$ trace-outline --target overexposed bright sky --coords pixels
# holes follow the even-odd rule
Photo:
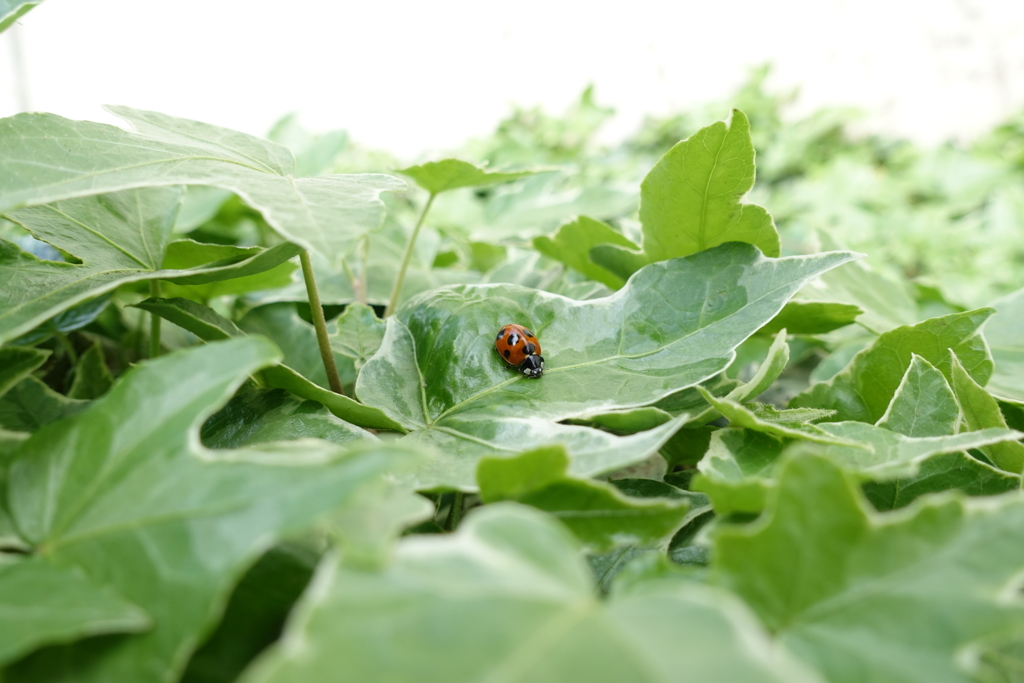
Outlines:
[[[750,66],[773,62],[773,84],[801,87],[800,109],[809,110],[824,104],[853,104],[870,113],[863,126],[929,142],[976,134],[1024,105],[1024,0],[795,0],[712,2],[601,2],[570,0],[507,3],[377,0],[370,2],[195,0],[162,3],[133,0],[47,0],[21,20],[17,28],[31,108],[73,118],[115,122],[100,105],[125,104],[262,134],[282,115],[295,110],[312,130],[347,129],[357,140],[405,155],[456,146],[470,136],[487,134],[515,103],[560,112],[591,82],[600,103],[614,106],[619,114],[607,135],[626,134],[648,113],[659,114],[726,95],[743,81]],[[11,35],[0,35],[0,117],[19,111]]]

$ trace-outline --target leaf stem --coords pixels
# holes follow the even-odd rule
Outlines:
[[[149,358],[157,358],[160,354],[161,328],[162,318],[155,313],[150,313],[151,322],[150,333],[150,341]],[[150,298],[157,298],[161,297],[161,285],[159,280],[150,280]]]
[[[448,531],[454,531],[457,527],[462,517],[465,494],[462,492],[456,492],[455,491],[444,527]]]
[[[343,390],[331,347],[322,306],[317,287],[309,254],[305,250],[300,253],[300,261],[307,291],[307,295],[311,310],[311,316],[316,333],[319,348],[330,387],[333,392],[343,395]]]
[[[407,243],[400,266],[389,301],[384,316],[386,318],[392,314],[396,309],[412,254],[420,229],[436,195],[435,193],[431,193],[421,212],[413,231]]]
[[[73,366],[78,366],[78,355],[68,337],[65,333],[57,331],[56,335],[61,346]]]

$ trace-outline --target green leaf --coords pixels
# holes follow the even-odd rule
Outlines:
[[[814,385],[791,401],[790,407],[816,407],[837,410],[835,420],[856,420],[875,423],[884,415],[915,354],[939,369],[948,381],[951,371],[950,349],[958,356],[974,379],[984,385],[992,372],[992,361],[985,341],[979,331],[981,326],[993,313],[993,309],[979,309],[926,320],[916,325],[896,328],[879,336],[871,346],[859,352],[845,369],[830,380]]]
[[[266,336],[282,350],[284,364],[320,387],[330,388],[313,325],[300,318],[294,304],[282,303],[257,307],[249,312],[238,322],[238,326],[245,334]],[[335,361],[344,386],[351,388],[355,381],[355,375],[352,362],[346,357],[335,354]]]
[[[376,316],[372,308],[364,304],[353,303],[348,305],[341,315],[333,322],[335,329],[330,338],[332,350],[336,353],[350,359],[357,373],[370,357],[379,349],[384,336],[385,323]]]
[[[856,442],[834,436],[821,427],[811,424],[811,420],[828,418],[833,413],[815,411],[811,413],[800,411],[782,411],[791,415],[774,413],[768,406],[760,405],[751,407],[726,398],[717,398],[701,387],[699,389],[706,400],[730,422],[730,426],[741,427],[770,434],[778,438],[790,438],[826,444],[837,444],[855,448],[862,447]]]
[[[298,247],[286,243],[266,250],[253,249],[226,260],[220,259],[191,268],[163,269],[165,254],[181,195],[180,187],[132,190],[68,200],[6,212],[7,217],[23,226],[36,237],[74,256],[79,263],[45,261],[20,250],[16,245],[0,240],[0,342],[13,339],[75,305],[111,291],[124,283],[166,278],[180,284],[202,284],[259,273],[274,268],[298,253]]]
[[[617,545],[656,543],[679,527],[691,508],[687,502],[677,500],[630,498],[609,484],[568,476],[569,457],[560,445],[528,451],[512,458],[482,458],[477,469],[477,480],[481,497],[485,503],[506,500],[513,500],[551,513],[570,528],[586,545],[598,551],[607,550]]]
[[[590,415],[572,423],[595,424],[618,433],[631,434],[658,426],[670,420],[674,414],[691,413],[704,409],[692,419],[693,423],[707,423],[720,416],[713,406],[709,406],[700,393],[701,387],[685,390],[658,403],[666,409],[655,407],[637,408]],[[724,391],[725,383],[710,387],[713,393],[724,394],[726,398],[738,402],[746,401],[757,397],[770,387],[784,371],[789,359],[789,347],[786,340],[786,330],[781,330],[772,341],[765,358],[749,381],[738,385],[734,383]],[[675,434],[666,446],[676,450],[680,447],[685,450],[687,444],[670,445],[676,440],[689,441],[688,436],[683,434],[683,430]],[[683,462],[666,455],[671,465]],[[693,400],[684,399],[683,395],[692,393]]]
[[[89,402],[68,398],[54,391],[34,377],[27,377],[0,397],[0,429],[27,432],[32,432],[46,425],[77,413],[87,406]]]
[[[775,318],[759,331],[763,334],[775,334],[784,329],[790,334],[803,335],[811,335],[824,334],[851,324],[864,312],[856,305],[840,303],[799,300],[789,301]]]
[[[75,370],[75,376],[71,387],[68,393],[68,398],[87,400],[98,398],[108,390],[115,380],[106,365],[102,345],[98,342],[94,342],[80,358]]]
[[[16,22],[22,16],[42,2],[42,0],[0,0],[0,33],[6,30]]]
[[[720,526],[714,540],[712,575],[715,582],[737,592],[758,615],[777,640],[835,683],[876,680],[934,683],[968,682],[969,677],[957,668],[958,652],[979,638],[1024,627],[1024,607],[1004,598],[1008,584],[1024,565],[1024,499],[1015,494],[981,502],[949,497],[934,498],[915,507],[908,514],[880,515],[867,512],[855,484],[834,465],[821,458],[806,456],[786,460],[763,522],[747,526]]]
[[[840,439],[861,443],[861,448],[852,448],[842,445],[815,445],[815,452],[822,453],[845,468],[865,473],[876,479],[914,474],[920,463],[932,456],[977,448],[984,449],[993,445],[1013,443],[1024,434],[1004,428],[992,428],[946,436],[924,437],[909,437],[869,424],[852,421],[819,425],[820,429]]]
[[[911,362],[886,411],[878,421],[877,425],[904,435],[914,437],[941,436],[955,434],[960,416],[960,407],[954,394],[942,373],[920,356],[913,354]],[[1005,423],[1001,425],[985,425],[1006,427]]]
[[[883,511],[905,507],[924,494],[946,491],[961,491],[968,496],[991,496],[1016,490],[1021,487],[1021,478],[978,460],[963,452],[957,452],[930,457],[921,462],[916,473],[912,476],[885,481],[865,482],[863,486],[864,493],[876,510]]]
[[[61,567],[76,567],[144,609],[155,623],[151,632],[94,649],[85,644],[45,651],[20,663],[9,672],[8,680],[109,680],[162,681],[178,677],[200,635],[212,627],[234,583],[247,566],[282,534],[295,533],[406,459],[394,449],[346,451],[336,445],[308,439],[236,451],[209,451],[199,445],[198,427],[250,375],[279,356],[271,343],[254,337],[196,347],[136,366],[84,412],[39,430],[18,451],[9,471],[9,507],[18,528],[40,556]]]
[[[393,429],[404,431],[400,424],[387,417],[382,411],[362,404],[348,397],[337,394],[316,384],[286,365],[278,363],[262,370],[261,376],[269,386],[286,390],[302,398],[320,402],[335,415],[353,424],[370,428]],[[245,335],[234,323],[207,307],[185,299],[149,299],[137,304],[139,308],[154,313],[191,332],[204,341],[214,341],[240,337]]]
[[[1004,401],[1024,405],[1024,321],[1024,288],[995,301],[992,306],[998,313],[985,326],[984,334],[991,350],[995,366],[993,374],[986,387],[992,395]]]
[[[293,543],[286,543],[273,548],[265,554],[248,570],[235,589],[224,611],[224,615],[213,634],[192,657],[182,677],[182,683],[233,683],[255,656],[278,638],[289,612],[310,581],[320,555],[309,548]]]
[[[362,442],[377,442],[372,434],[333,415],[319,402],[299,399],[280,389],[250,389],[239,391],[225,406],[206,421],[201,431],[201,438],[204,446],[217,449],[237,448],[249,445],[307,438],[314,438],[342,445],[350,445]]]
[[[322,253],[335,267],[362,236],[380,226],[384,213],[380,192],[401,190],[406,186],[395,177],[379,174],[341,175],[313,178],[295,178],[295,160],[289,149],[259,138],[207,124],[126,107],[108,107],[108,111],[132,124],[134,133],[99,123],[68,120],[52,114],[21,114],[0,121],[0,214],[24,206],[50,203],[66,199],[133,188],[178,185],[205,185],[230,190],[263,214],[268,224],[288,242]]]
[[[487,186],[507,182],[539,173],[548,172],[555,169],[541,169],[504,172],[492,171],[461,160],[449,158],[403,169],[396,171],[411,178],[422,188],[433,195],[460,188]]]
[[[45,362],[52,352],[48,350],[25,347],[6,346],[0,348],[0,396],[2,396]]]
[[[903,486],[915,488],[906,495],[920,495],[926,490],[947,490],[935,487],[959,488],[959,481],[984,495],[1005,490],[1010,481],[1006,474],[968,458],[950,458],[945,455],[1015,440],[1021,433],[1005,429],[994,429],[935,437],[908,437],[876,426],[855,422],[821,424],[818,430],[833,441],[807,439],[802,430],[792,430],[801,441],[800,449],[826,457],[835,464],[864,478],[883,482],[874,490],[889,491],[892,497],[898,497]],[[725,429],[713,433],[708,451],[697,467],[704,477],[694,483],[694,489],[708,493],[720,514],[733,511],[756,512],[763,508],[765,492],[774,485],[774,467],[789,441],[775,436],[779,429],[757,429],[765,436],[759,436],[753,429]],[[949,471],[958,462],[962,471]]]
[[[697,466],[702,476],[694,478],[692,489],[706,493],[711,500],[716,513],[722,515],[737,513],[759,513],[764,509],[767,491],[775,486],[772,471],[785,446],[783,441],[765,433],[744,429],[721,429],[712,434],[707,452]]]
[[[595,262],[605,266],[618,253],[627,258],[625,268],[690,255],[727,242],[746,242],[754,245],[767,256],[775,257],[780,255],[779,236],[770,215],[760,206],[742,203],[743,196],[753,187],[755,172],[753,147],[748,119],[741,111],[734,109],[730,122],[718,122],[702,129],[688,139],[677,144],[663,156],[646,177],[641,186],[640,220],[644,229],[640,255],[614,246],[596,247],[593,252]],[[612,272],[622,272],[620,267]]]
[[[291,261],[284,261],[278,265],[260,272],[201,284],[179,285],[167,282],[164,293],[206,301],[219,296],[234,295],[286,286],[292,283],[292,274],[299,267]],[[217,262],[236,263],[258,255],[265,250],[258,247],[241,247],[226,245],[200,243],[190,239],[170,241],[163,262],[163,269],[180,270],[194,268]]]
[[[247,683],[270,683],[331,678],[358,681],[502,680],[507,682],[584,680],[653,682],[679,679],[681,670],[694,680],[725,681],[807,681],[806,675],[781,655],[756,628],[741,605],[726,593],[690,582],[666,580],[641,583],[603,603],[595,599],[593,579],[568,531],[544,514],[507,502],[472,512],[454,536],[408,538],[398,545],[393,565],[379,573],[351,570],[330,559],[319,568],[312,590],[303,598],[280,644],[242,679]]]
[[[592,280],[600,282],[613,289],[617,289],[625,285],[625,279],[591,261],[590,256],[591,248],[601,244],[614,244],[635,249],[636,247],[631,241],[605,223],[583,216],[561,226],[553,237],[541,236],[533,238],[533,246],[537,251],[574,269]]]
[[[963,413],[963,417],[968,429],[987,431],[991,428],[1006,429],[1007,425],[997,401],[975,381],[961,363],[960,358],[954,354],[952,368],[952,384]],[[1024,444],[1014,441],[1007,441],[980,448],[995,465],[1008,472],[1019,474],[1024,470]]]
[[[0,554],[0,628],[0,667],[42,646],[71,641],[84,637],[110,633],[144,631],[150,626],[150,620],[144,612],[109,588],[92,580],[77,568],[56,566],[42,558],[16,559],[11,556]]]
[[[592,475],[642,460],[644,456],[629,439],[650,438],[649,448],[657,448],[680,424],[674,420],[650,432],[620,439],[584,428],[555,424],[562,420],[643,406],[717,374],[730,365],[736,346],[772,318],[803,281],[854,257],[841,253],[776,260],[765,259],[752,246],[733,243],[689,257],[652,265],[637,273],[622,290],[604,299],[578,301],[510,285],[467,286],[442,289],[416,299],[389,319],[381,350],[361,369],[356,392],[364,403],[378,408],[413,433],[409,439],[434,445],[445,455],[437,476],[453,477],[449,485],[471,488],[477,458],[497,451],[510,454],[560,441],[568,445],[573,475]],[[545,359],[545,376],[530,380],[508,368],[494,350],[494,335],[502,324],[521,323],[537,333]],[[584,457],[599,438],[602,458]]]

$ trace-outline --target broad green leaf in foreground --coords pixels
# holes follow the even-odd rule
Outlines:
[[[198,430],[204,419],[222,405],[247,376],[273,361],[279,353],[268,341],[247,337],[190,349],[136,366],[84,412],[41,429],[22,445],[10,466],[8,503],[16,526],[38,556],[60,567],[78,567],[94,581],[108,587],[143,609],[154,623],[151,631],[98,648],[72,645],[35,654],[12,668],[4,680],[163,681],[177,677],[201,634],[212,625],[232,586],[244,569],[280,535],[299,531],[404,459],[392,449],[351,452],[323,441],[303,440],[234,451],[209,451],[199,445]]]
[[[337,394],[314,383],[287,365],[276,363],[262,370],[261,376],[268,386],[287,390],[299,397],[322,403],[335,415],[344,420],[363,427],[401,430],[402,426],[376,408],[364,405],[348,397]],[[215,341],[242,337],[246,334],[229,320],[207,307],[188,300],[177,298],[173,299],[148,299],[140,303],[138,307],[162,317],[194,334],[204,341]]]
[[[1024,288],[991,303],[997,314],[986,325],[984,335],[990,347],[995,365],[993,375],[985,388],[995,397],[1005,401],[1024,405]]]
[[[205,185],[230,190],[263,214],[269,225],[288,241],[323,254],[335,267],[363,235],[379,226],[385,214],[380,192],[403,190],[404,182],[383,174],[341,175],[311,178],[295,178],[295,158],[288,149],[276,143],[212,125],[126,107],[108,107],[109,111],[133,125],[133,133],[112,126],[84,121],[73,121],[51,114],[23,114],[0,120],[0,213],[27,206],[133,188],[178,185]]]
[[[753,624],[745,609],[726,593],[690,582],[668,581],[638,585],[603,602],[597,599],[591,576],[570,533],[552,519],[531,509],[503,502],[471,513],[453,537],[410,537],[398,545],[393,565],[378,573],[350,570],[329,559],[323,563],[278,646],[246,673],[244,683],[277,683],[285,681],[450,681],[459,680],[545,683],[568,680],[659,682],[685,678],[716,683],[815,680],[781,656]]]
[[[741,111],[735,109],[729,122],[721,121],[702,129],[667,152],[645,178],[641,186],[640,220],[644,229],[640,254],[615,246],[598,246],[591,252],[595,262],[621,274],[624,269],[630,272],[643,264],[689,255],[728,242],[746,242],[754,245],[768,256],[778,256],[780,252],[779,236],[770,215],[760,206],[742,203],[743,196],[753,187],[755,170],[749,122]],[[613,263],[628,264],[632,260],[632,265],[616,268]]]
[[[855,484],[834,465],[819,457],[805,456],[786,460],[777,492],[771,495],[766,518],[749,526],[721,526],[714,540],[713,580],[741,595],[780,642],[835,683],[871,680],[929,683],[967,683],[971,678],[957,666],[960,649],[977,639],[1024,628],[1024,608],[1019,599],[1007,598],[1008,584],[1024,568],[1024,497],[1017,493],[980,501],[945,496],[922,501],[905,514],[877,515],[866,510]]]
[[[814,385],[791,401],[790,407],[814,407],[837,410],[835,420],[856,420],[875,423],[883,416],[910,365],[915,354],[939,369],[948,380],[951,372],[950,349],[958,356],[971,377],[983,385],[992,373],[992,360],[984,339],[980,333],[980,327],[993,313],[992,309],[979,309],[926,320],[916,325],[896,328],[879,336],[871,346],[858,353],[844,370],[828,381]]]
[[[16,338],[59,313],[129,282],[159,279],[185,284],[201,284],[260,273],[280,265],[300,251],[295,245],[284,244],[266,250],[254,249],[225,260],[218,254],[192,268],[164,269],[164,260],[182,189],[173,187],[132,190],[67,200],[7,212],[7,217],[23,226],[36,237],[68,253],[80,262],[70,263],[42,260],[21,250],[13,243],[0,241],[0,342]]]
[[[631,241],[605,223],[583,216],[561,226],[552,237],[538,236],[533,239],[533,245],[536,250],[549,257],[564,263],[592,280],[600,282],[613,289],[620,288],[626,282],[624,278],[594,263],[590,258],[590,249],[600,244],[614,244],[630,248],[635,247]]]
[[[401,169],[396,172],[411,178],[422,188],[433,195],[460,188],[487,186],[506,182],[554,169],[528,170],[505,172],[491,171],[468,162],[450,158]]]
[[[412,433],[408,439],[434,445],[445,454],[435,475],[450,478],[448,484],[472,488],[477,458],[499,451],[509,454],[556,442],[566,443],[572,461],[569,472],[588,476],[641,460],[647,453],[628,440],[650,438],[648,449],[656,448],[680,425],[676,420],[639,435],[617,438],[596,430],[557,424],[560,420],[647,405],[723,371],[733,359],[735,347],[771,319],[805,280],[856,257],[845,252],[773,260],[765,258],[751,245],[733,243],[681,259],[651,265],[636,274],[623,289],[604,299],[579,301],[511,285],[467,286],[439,290],[412,301],[390,319],[380,351],[361,369],[356,390],[361,401],[382,411]],[[541,341],[546,370],[540,379],[527,379],[505,365],[494,349],[495,332],[512,321],[532,329]],[[601,457],[586,457],[587,451],[594,452],[598,438]]]
[[[954,354],[952,368],[952,384],[968,429],[973,430],[1006,429],[1007,424],[996,400],[970,376],[963,366],[959,358]],[[1024,445],[1016,441],[1009,441],[990,445],[982,448],[986,456],[997,466],[1006,471],[1019,474],[1024,470]]]
[[[585,543],[598,550],[606,550],[615,545],[656,543],[679,527],[689,511],[689,503],[679,500],[632,498],[623,494],[611,484],[567,476],[569,459],[563,447],[555,446],[533,450],[512,458],[483,458],[476,470],[481,499],[488,503],[504,500],[513,500],[551,513],[565,524]]]
[[[0,642],[0,667],[41,646],[71,641],[88,636],[111,633],[143,631],[151,625],[146,613],[129,602],[108,587],[90,580],[81,570],[73,567],[58,567],[41,558],[22,559],[0,555]]]
[[[283,543],[269,550],[249,569],[236,586],[225,608],[223,617],[212,634],[192,657],[181,679],[182,683],[233,683],[255,656],[278,638],[289,612],[312,578],[319,556],[315,549],[299,543]]]

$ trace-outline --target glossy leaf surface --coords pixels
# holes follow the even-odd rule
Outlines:
[[[252,338],[232,340],[171,354],[133,369],[84,412],[39,430],[16,452],[8,474],[8,503],[17,528],[41,557],[61,567],[76,567],[143,609],[154,622],[149,632],[96,649],[85,643],[44,651],[19,663],[8,675],[8,680],[111,680],[162,681],[179,673],[201,633],[210,626],[235,579],[278,535],[301,529],[377,477],[401,458],[368,451],[350,454],[327,442],[303,440],[248,450],[212,452],[199,446],[197,431],[202,421],[225,401],[246,376],[274,360],[278,352],[267,341]]]
[[[276,267],[298,253],[298,247],[286,244],[268,249],[254,249],[229,259],[216,258],[191,268],[163,269],[168,243],[181,198],[181,188],[170,187],[133,190],[66,200],[6,212],[7,217],[23,226],[37,238],[55,246],[76,258],[78,263],[47,261],[20,250],[14,243],[0,241],[0,342],[15,338],[63,311],[130,282],[163,279],[185,284],[200,284],[260,273]]]
[[[926,683],[966,682],[971,679],[957,665],[958,650],[978,638],[1024,627],[1024,606],[1000,598],[1008,581],[1024,567],[1024,543],[1012,542],[1024,533],[1024,499],[1017,493],[980,503],[953,497],[931,499],[904,515],[876,515],[867,511],[854,484],[840,470],[824,459],[807,456],[786,461],[765,521],[744,527],[721,527],[715,538],[712,573],[716,581],[741,595],[780,642],[816,668],[830,681],[895,680]]]
[[[206,185],[230,190],[263,214],[265,219],[285,240],[320,253],[336,265],[363,235],[379,226],[385,214],[380,192],[404,190],[404,182],[383,174],[341,175],[312,178],[295,178],[295,158],[287,148],[253,136],[199,122],[125,107],[108,107],[109,111],[132,125],[133,133],[99,123],[73,121],[51,114],[21,114],[0,121],[0,214],[25,206],[133,188],[178,185]]]
[[[591,573],[577,554],[574,540],[562,526],[539,512],[506,503],[471,513],[454,537],[405,539],[397,548],[393,565],[379,573],[351,571],[329,560],[318,570],[314,589],[304,599],[281,644],[242,679],[247,683],[305,680],[488,680],[546,682],[573,680],[659,682],[678,679],[680,670],[701,681],[814,681],[780,655],[749,620],[746,611],[727,594],[691,583],[673,582],[644,584],[602,603],[595,596]]]
[[[377,407],[414,434],[413,438],[463,461],[456,484],[472,486],[476,458],[495,450],[510,453],[555,442],[568,443],[573,474],[592,474],[640,460],[623,459],[621,451],[628,442],[621,439],[618,460],[596,465],[583,457],[585,445],[568,439],[596,439],[601,432],[553,423],[578,416],[642,406],[711,377],[730,365],[736,346],[774,316],[805,279],[854,258],[850,253],[839,253],[775,260],[765,259],[750,245],[730,244],[683,259],[654,264],[637,273],[622,290],[606,298],[582,302],[510,285],[445,288],[413,301],[389,320],[381,350],[364,366],[357,382],[357,396],[366,404]],[[524,324],[539,337],[545,360],[545,373],[540,379],[528,379],[508,368],[494,350],[494,334],[509,322]],[[668,423],[652,431],[667,430],[655,443],[655,448],[679,425]]]

